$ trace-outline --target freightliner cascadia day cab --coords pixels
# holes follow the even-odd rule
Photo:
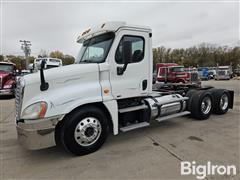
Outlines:
[[[123,22],[111,22],[101,24],[93,29],[89,29],[84,32],[78,37],[77,42],[83,44],[75,63],[76,64],[44,70],[44,60],[42,63],[39,73],[30,74],[20,78],[17,83],[16,96],[16,124],[19,142],[28,149],[40,149],[58,145],[76,155],[82,155],[94,152],[102,146],[110,132],[116,135],[120,132],[124,132],[148,126],[154,121],[160,122],[172,118],[187,115],[199,120],[208,119],[211,113],[223,114],[233,107],[233,100],[234,92],[229,90],[221,89],[217,89],[210,87],[201,87],[171,86],[153,90],[152,83],[153,60],[152,59],[152,30],[148,27],[142,26],[128,25]]]

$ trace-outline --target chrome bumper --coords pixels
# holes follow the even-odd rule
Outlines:
[[[55,140],[55,128],[57,124],[62,118],[62,116],[56,116],[54,117],[37,120],[24,120],[24,122],[18,122],[16,126],[17,132],[18,140],[21,145],[27,149],[31,150],[35,150],[40,149],[51,147],[56,145]]]
[[[13,95],[14,93],[13,94],[13,89],[1,89],[0,92],[0,96],[9,95]]]

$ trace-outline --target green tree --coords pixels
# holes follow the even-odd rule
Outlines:
[[[63,59],[64,58],[64,54],[61,52],[57,50],[55,51],[54,51],[50,53],[50,57],[55,58]]]
[[[0,55],[0,62],[3,61],[4,61],[4,56],[2,55]]]
[[[62,58],[63,64],[63,65],[67,65],[72,64],[75,62],[75,58],[73,56],[69,55],[65,55],[63,59]]]

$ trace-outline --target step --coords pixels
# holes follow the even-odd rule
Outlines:
[[[120,128],[121,131],[124,132],[130,131],[136,129],[148,126],[151,125],[147,122],[140,122],[142,123],[138,123],[127,126]]]
[[[134,111],[143,109],[147,109],[149,107],[146,105],[139,105],[141,106],[136,106],[124,108],[118,110],[120,114],[121,113],[122,113]]]
[[[157,121],[159,122],[169,119],[178,117],[190,114],[190,112],[188,111],[184,111],[179,113],[178,113],[165,116],[156,118]]]

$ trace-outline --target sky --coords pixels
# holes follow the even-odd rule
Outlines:
[[[9,55],[7,54],[19,55],[23,55],[19,40],[27,40],[31,41],[31,55],[37,56],[42,49],[48,52],[58,50],[66,54],[76,56],[79,50],[81,45],[76,42],[76,38],[85,30],[89,28],[108,21],[125,21],[129,24],[143,25],[151,27],[153,32],[153,47],[164,46],[170,48],[185,48],[200,44],[204,42],[223,46],[227,45],[232,47],[240,45],[239,34],[239,1],[220,1],[216,0],[206,1],[173,1],[169,2],[165,1],[158,2],[154,1],[148,2],[139,1],[135,2],[123,1],[114,2],[86,1],[82,2],[72,1],[20,1],[1,0],[0,12],[1,28],[1,40],[0,54]]]

